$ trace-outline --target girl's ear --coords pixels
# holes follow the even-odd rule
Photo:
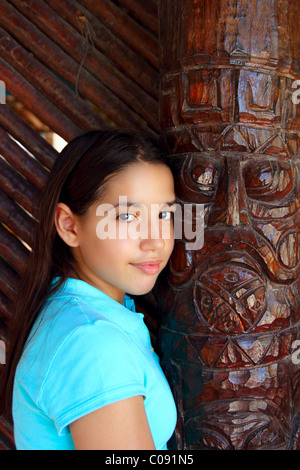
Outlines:
[[[56,208],[55,217],[55,224],[57,232],[62,239],[68,246],[73,247],[77,247],[79,243],[78,241],[77,220],[75,216],[71,210],[66,204],[62,203],[58,203]]]

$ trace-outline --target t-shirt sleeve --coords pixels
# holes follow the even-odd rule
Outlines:
[[[39,394],[39,405],[43,410],[54,422],[59,434],[69,431],[67,427],[70,423],[83,416],[104,406],[123,399],[138,395],[145,396],[144,375],[142,366],[132,342],[125,332],[115,325],[108,322],[101,321],[80,326],[70,333],[54,356]]]

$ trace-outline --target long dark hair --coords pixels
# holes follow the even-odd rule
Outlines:
[[[36,321],[40,311],[47,298],[57,290],[71,273],[77,270],[69,248],[58,235],[55,228],[54,219],[57,203],[62,202],[68,205],[76,216],[83,216],[91,205],[99,199],[109,178],[130,164],[140,161],[166,164],[166,160],[157,143],[148,137],[119,130],[107,130],[103,131],[91,131],[75,138],[65,147],[57,159],[46,186],[40,208],[39,217],[32,250],[25,275],[22,278],[9,330],[7,359],[0,382],[0,412],[11,418],[12,395],[14,379],[16,368],[33,325]],[[59,277],[59,282],[53,285],[54,277]]]

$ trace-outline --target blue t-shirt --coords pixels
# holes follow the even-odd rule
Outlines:
[[[137,395],[143,395],[146,413],[156,449],[167,449],[166,445],[174,430],[176,422],[176,408],[170,388],[159,364],[159,360],[151,345],[149,332],[144,322],[142,314],[135,311],[134,301],[126,295],[122,305],[86,282],[69,278],[58,291],[47,300],[31,334],[18,365],[15,377],[13,397],[13,414],[15,441],[17,450],[75,450],[69,427],[70,423],[85,415],[111,403]]]

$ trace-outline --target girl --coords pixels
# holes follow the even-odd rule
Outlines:
[[[50,176],[41,207],[34,247],[18,298],[10,343],[10,358],[5,368],[7,376],[5,394],[9,405],[13,389],[13,415],[16,449],[164,449],[174,430],[176,419],[176,409],[170,389],[151,346],[149,333],[143,321],[143,315],[135,311],[134,302],[128,295],[143,295],[151,290],[159,274],[166,265],[173,248],[172,213],[175,209],[173,178],[170,170],[155,144],[148,138],[120,131],[91,131],[72,140],[61,153]]]

